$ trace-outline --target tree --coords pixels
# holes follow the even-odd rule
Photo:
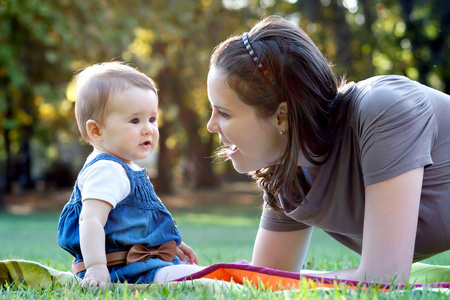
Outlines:
[[[350,80],[359,80],[373,75],[394,73],[403,74],[449,93],[450,86],[449,25],[450,3],[446,1],[404,0],[316,0],[288,1],[284,0],[210,1],[199,0],[187,1],[149,1],[137,0],[125,1],[111,0],[73,1],[4,0],[0,2],[0,152],[0,166],[5,174],[8,189],[12,180],[19,179],[23,187],[32,186],[30,175],[30,143],[50,147],[58,141],[71,141],[80,138],[74,123],[72,95],[66,90],[74,72],[90,64],[102,61],[121,60],[132,63],[155,80],[159,87],[161,114],[161,136],[159,152],[159,175],[154,181],[159,191],[171,191],[175,173],[182,163],[188,171],[191,187],[198,188],[218,185],[218,174],[227,171],[226,165],[211,164],[211,157],[219,144],[217,136],[208,133],[205,126],[210,114],[206,90],[209,57],[214,47],[233,33],[248,31],[263,15],[278,14],[299,25],[308,33],[328,58],[335,63],[338,73],[346,73]],[[56,154],[47,160],[59,159]]]
[[[72,130],[69,126],[62,128],[41,128],[40,123],[41,114],[39,110],[44,102],[57,107],[64,98],[65,89],[73,74],[74,70],[87,62],[97,61],[99,57],[109,60],[119,56],[132,38],[129,28],[135,25],[131,16],[122,15],[123,3],[114,1],[109,5],[102,1],[45,1],[5,0],[0,3],[0,83],[0,114],[3,151],[5,158],[4,172],[6,179],[6,190],[10,191],[12,179],[18,179],[24,189],[33,186],[30,174],[31,157],[30,152],[30,144],[33,139],[49,143],[56,141],[59,132]]]
[[[149,5],[145,19],[138,15],[139,25],[135,40],[129,49],[134,61],[149,74],[154,76],[160,88],[160,103],[162,118],[161,130],[165,133],[166,137],[161,137],[160,144],[160,155],[158,175],[154,182],[158,190],[167,192],[172,190],[171,179],[175,167],[182,161],[189,173],[190,183],[191,188],[215,187],[219,182],[211,164],[211,154],[217,146],[217,142],[212,135],[206,131],[206,125],[209,115],[209,104],[206,93],[206,78],[208,71],[208,61],[213,48],[231,33],[237,30],[244,20],[243,13],[225,9],[220,2],[191,1],[187,2],[168,1],[153,3]],[[171,131],[166,130],[165,126],[169,127]]]
[[[412,54],[414,58],[419,81],[425,84],[430,84],[438,88],[442,86],[444,92],[450,95],[450,38],[450,3],[446,1],[435,0],[431,1],[415,0],[417,1],[399,0],[401,11],[401,15],[406,27],[405,33],[403,37],[410,44]],[[441,81],[442,84],[436,83],[436,80]]]

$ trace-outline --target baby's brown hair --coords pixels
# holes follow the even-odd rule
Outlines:
[[[86,127],[86,122],[91,119],[96,121],[102,124],[108,113],[107,103],[113,93],[119,93],[132,86],[153,91],[157,96],[157,90],[156,85],[153,80],[143,73],[132,67],[121,62],[116,61],[114,62],[106,62],[93,65],[86,68],[75,76],[76,91],[75,114],[80,133],[87,142],[90,142]]]

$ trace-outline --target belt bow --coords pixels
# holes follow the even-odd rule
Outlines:
[[[140,244],[134,245],[129,251],[126,258],[126,265],[138,262],[142,262],[147,260],[151,258],[158,258],[164,261],[168,262],[172,262],[176,254],[177,249],[175,241],[170,241],[159,246],[148,249],[144,246]]]

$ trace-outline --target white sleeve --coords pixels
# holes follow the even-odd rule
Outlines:
[[[81,192],[83,202],[86,199],[98,199],[110,203],[114,207],[130,193],[130,182],[124,168],[119,164],[115,162],[107,160],[101,160],[86,168],[80,175],[78,179],[78,186]]]

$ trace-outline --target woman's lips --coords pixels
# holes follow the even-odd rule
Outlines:
[[[231,156],[238,151],[238,149],[236,145],[231,145],[229,149],[228,150],[228,155]]]

